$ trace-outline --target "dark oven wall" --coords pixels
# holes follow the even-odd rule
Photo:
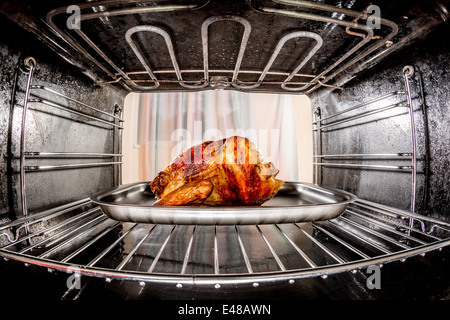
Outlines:
[[[450,119],[449,108],[450,95],[449,86],[450,45],[447,40],[450,25],[446,22],[430,33],[426,39],[405,47],[388,58],[345,84],[345,90],[328,92],[312,97],[313,112],[319,107],[321,118],[370,101],[379,100],[329,119],[327,123],[344,120],[339,124],[323,128],[322,132],[315,134],[319,154],[325,155],[348,154],[391,154],[411,152],[411,126],[406,95],[389,94],[405,90],[403,70],[405,66],[412,66],[415,72],[409,80],[410,84],[416,136],[417,172],[415,198],[415,212],[449,220],[450,203],[449,142]],[[412,189],[411,156],[387,156],[332,158],[316,158],[315,160],[322,163],[318,169],[320,183],[353,192],[362,198],[407,210],[411,210]],[[375,109],[387,107],[386,111],[371,114]],[[360,117],[365,112],[370,113]]]
[[[7,18],[0,16],[0,27],[2,31],[0,37],[0,146],[2,156],[0,162],[0,217],[4,222],[22,214],[19,165],[22,116],[27,75],[23,69],[16,68],[17,64],[22,64],[25,57],[30,56],[35,59],[36,65],[32,85],[44,86],[91,106],[113,114],[117,105],[121,108],[126,93],[108,86],[94,86],[93,81],[36,39]],[[30,103],[26,118],[25,147],[26,152],[112,153],[116,154],[119,150],[119,133],[117,127],[112,127],[98,121],[41,103]],[[26,200],[29,212],[38,211],[88,197],[94,192],[113,186],[117,177],[112,165],[99,166],[80,170],[44,170],[44,166],[63,165],[77,163],[111,161],[103,158],[81,159],[78,155],[57,157],[53,156],[29,156],[24,163],[33,170],[33,166],[40,166],[35,172],[27,172],[25,182]],[[44,90],[33,90],[29,99],[44,99],[54,103],[68,107],[76,111],[98,116],[98,111],[85,111],[84,106],[67,98],[56,95]],[[13,89],[16,83],[16,91],[13,96]]]

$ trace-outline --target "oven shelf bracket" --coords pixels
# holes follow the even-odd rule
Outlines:
[[[21,63],[23,72],[27,74],[25,91],[22,110],[22,118],[20,132],[20,139],[19,158],[20,162],[18,172],[20,176],[20,203],[23,217],[29,216],[26,191],[26,173],[33,172],[42,172],[54,170],[63,170],[89,168],[104,166],[121,166],[121,162],[122,154],[118,153],[88,152],[52,152],[30,151],[26,151],[27,125],[27,115],[30,109],[35,109],[30,105],[36,103],[68,112],[89,120],[90,121],[95,121],[105,126],[105,130],[110,130],[111,127],[118,129],[120,134],[123,128],[120,107],[115,105],[113,113],[109,113],[94,107],[57,91],[46,86],[33,84],[33,81],[37,64],[36,60],[32,57],[26,57]],[[69,164],[47,165],[27,165],[25,160],[30,158],[39,159],[88,159],[97,158],[112,159],[111,161],[74,163]],[[31,98],[32,92],[44,92],[48,95],[62,98],[75,104],[84,110],[80,111],[70,108],[65,105],[42,98]],[[27,235],[29,230],[26,223],[21,227]],[[109,118],[107,121],[105,117]]]
[[[402,74],[404,90],[399,90],[380,96],[376,98],[323,117],[321,111],[318,107],[314,113],[313,128],[315,143],[314,155],[315,177],[315,182],[320,184],[322,180],[321,175],[322,167],[350,168],[353,169],[407,172],[411,172],[411,198],[410,211],[415,213],[417,172],[416,127],[414,117],[414,112],[411,94],[410,80],[414,74],[414,67],[409,65],[403,68]],[[401,150],[400,152],[370,153],[323,154],[322,149],[322,135],[327,133],[330,130],[338,130],[342,129],[341,125],[358,119],[383,113],[394,108],[404,108],[405,106],[408,110],[407,114],[410,127],[410,138],[411,150],[407,152]],[[407,165],[403,164],[399,165],[387,164],[366,164],[342,162],[330,161],[339,159],[352,160],[376,159],[378,160],[385,159],[403,161],[410,158],[411,162]],[[406,102],[395,103],[373,109],[366,110],[355,113],[345,118],[334,119],[337,117],[349,113],[378,102],[397,97],[397,96],[406,97]],[[411,224],[415,223],[412,218]]]

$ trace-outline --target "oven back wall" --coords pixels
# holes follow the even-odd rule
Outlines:
[[[450,43],[442,40],[448,36],[449,24],[445,23],[433,32],[424,40],[403,49],[345,85],[345,90],[330,92],[312,98],[312,108],[320,107],[322,118],[350,107],[369,101],[398,90],[404,92],[403,66],[410,65],[416,68],[410,82],[416,132],[417,162],[417,180],[415,206],[417,213],[449,219],[450,205],[450,179],[448,150],[450,149],[450,94],[449,87]],[[333,121],[350,117],[359,113],[389,106],[399,105],[389,110],[326,128],[321,135],[321,154],[358,154],[411,152],[410,119],[405,96],[396,96],[385,99],[332,119]],[[407,210],[411,208],[412,189],[411,170],[385,170],[327,166],[322,164],[322,183],[353,192],[362,198]],[[329,163],[348,163],[402,166],[411,166],[411,159],[407,157],[395,157],[391,159],[381,158],[347,159],[343,158],[322,160]],[[423,91],[419,83],[423,82]]]
[[[19,165],[20,149],[20,140],[24,94],[28,74],[15,68],[24,57],[31,56],[36,60],[36,65],[32,85],[42,85],[112,114],[116,105],[122,106],[125,93],[110,87],[94,86],[93,81],[84,76],[79,70],[68,63],[6,18],[2,16],[0,20],[0,29],[9,31],[0,34],[0,148],[2,156],[0,162],[0,219],[10,219],[21,214]],[[119,149],[118,129],[40,103],[30,103],[27,114],[25,135],[26,137],[25,152],[77,152],[116,153]],[[25,175],[26,196],[29,212],[40,210],[88,197],[92,193],[114,185],[113,165],[77,170],[56,170],[37,172],[30,172]],[[46,158],[27,159],[25,165],[30,166],[57,165],[74,163],[110,161],[107,159],[72,159],[66,157],[54,159]],[[85,112],[81,106],[65,98],[59,97],[36,89],[29,98],[43,98],[79,111]],[[17,76],[17,87],[15,97],[11,96]]]

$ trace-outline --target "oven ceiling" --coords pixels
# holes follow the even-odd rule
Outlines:
[[[351,0],[347,1],[245,0],[216,1],[212,0],[162,1],[121,1],[111,0],[80,3],[67,12],[67,6],[74,3],[62,1],[14,1],[1,2],[0,11],[45,42],[68,61],[77,66],[97,84],[113,83],[130,91],[141,92],[171,90],[201,90],[221,87],[254,91],[304,93],[308,94],[323,88],[341,88],[358,73],[372,66],[390,53],[422,37],[434,27],[447,19],[446,5],[438,1],[378,1],[375,8],[367,1]],[[72,20],[77,17],[77,9],[81,14],[81,20]]]

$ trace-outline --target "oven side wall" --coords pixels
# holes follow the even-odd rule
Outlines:
[[[449,142],[450,132],[450,95],[449,86],[450,44],[445,40],[449,31],[449,23],[444,23],[426,39],[404,48],[347,83],[344,90],[323,93],[312,96],[312,107],[314,112],[319,106],[322,118],[350,107],[369,101],[398,90],[404,91],[403,67],[407,65],[413,66],[416,70],[410,81],[416,131],[417,163],[417,178],[415,212],[449,220],[450,202]],[[406,96],[400,97],[391,97],[334,118],[334,120],[347,118],[358,113],[397,104],[398,106],[384,112],[364,117],[331,127],[320,135],[321,142],[316,134],[316,148],[321,149],[321,154],[355,154],[411,152],[410,118],[406,106]],[[322,176],[318,175],[320,182],[326,185],[344,189],[354,193],[362,198],[407,210],[411,210],[412,186],[411,170],[388,170],[335,167],[320,165]],[[396,160],[374,158],[334,159],[326,162],[369,164],[397,166],[411,166],[411,159]]]
[[[7,221],[21,215],[19,166],[22,113],[27,74],[15,67],[27,56],[31,56],[37,61],[32,84],[45,86],[104,111],[113,113],[116,105],[121,107],[126,93],[113,87],[103,86],[95,86],[93,82],[78,69],[74,67],[26,31],[21,29],[7,18],[0,16],[0,28],[5,31],[0,34],[0,146],[2,156],[0,162],[0,220]],[[120,150],[119,129],[113,129],[80,116],[74,116],[67,112],[38,103],[30,103],[27,114],[25,134],[26,138],[25,151],[44,152],[79,152],[116,153]],[[43,210],[87,197],[91,194],[114,185],[114,171],[112,165],[78,170],[57,170],[26,173],[25,180],[27,203],[29,212]],[[50,94],[41,90],[32,91],[31,98],[44,98],[81,112],[95,114],[95,112],[86,111],[83,107],[67,99]],[[26,159],[26,165],[52,165],[104,161],[109,159],[70,159],[64,158],[48,159]],[[16,93],[13,97],[13,89],[17,79]]]

